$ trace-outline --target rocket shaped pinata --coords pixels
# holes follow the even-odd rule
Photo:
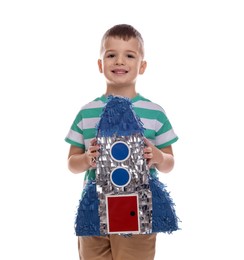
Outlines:
[[[144,140],[144,130],[143,125],[139,117],[134,112],[131,101],[129,99],[117,96],[109,96],[108,101],[104,108],[99,122],[97,126],[97,142],[100,147],[100,153],[96,163],[96,181],[89,183],[85,189],[83,198],[81,199],[76,221],[76,234],[80,236],[116,234],[148,234],[158,232],[166,232],[170,233],[178,229],[178,219],[175,214],[174,205],[164,185],[155,177],[151,177],[146,161],[143,156]]]

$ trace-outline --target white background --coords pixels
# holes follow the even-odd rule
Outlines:
[[[183,230],[170,234],[158,234],[156,260],[197,259],[244,259],[243,248],[243,160],[244,131],[243,116],[244,58],[244,9],[241,1],[234,0],[176,1],[111,1],[64,1],[60,0],[20,1],[3,0],[0,4],[0,104],[1,135],[0,192],[0,230],[1,242],[0,259],[52,260],[56,259],[69,260],[78,260],[76,238],[74,234],[73,224],[82,186],[83,174],[73,175],[68,171],[66,162],[69,146],[64,139],[75,116],[81,106],[104,93],[105,83],[103,76],[98,72],[97,65],[101,37],[108,28],[119,23],[130,23],[141,32],[144,38],[148,67],[146,73],[138,79],[137,89],[142,95],[163,106],[180,140],[173,145],[176,161],[175,169],[168,175],[160,175],[160,180],[167,184],[176,205],[177,214],[182,221],[180,225]]]

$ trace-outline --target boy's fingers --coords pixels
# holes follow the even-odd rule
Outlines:
[[[144,138],[144,141],[147,146],[152,147],[154,145],[146,138]]]
[[[96,144],[96,138],[94,138],[90,141],[90,145],[92,145],[92,146]]]

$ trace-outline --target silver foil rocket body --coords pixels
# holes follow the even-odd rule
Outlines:
[[[143,136],[140,134],[134,134],[127,136],[97,137],[97,142],[100,147],[100,155],[97,159],[96,164],[96,182],[99,201],[100,233],[104,235],[111,233],[126,234],[131,233],[144,234],[148,234],[152,233],[152,194],[149,185],[149,170],[146,161],[143,156],[143,151],[144,145]],[[130,210],[131,218],[126,211],[126,198],[132,198],[134,196],[137,209],[136,210],[136,216],[138,216],[138,229],[128,230],[122,226],[131,219],[134,219],[135,210],[131,211]],[[129,156],[124,160],[116,160],[111,153],[111,149],[113,145],[121,142],[127,146],[129,150]],[[128,175],[128,180],[125,184],[121,185],[114,182],[112,175],[116,169],[124,169]],[[114,199],[118,201],[123,201],[124,203],[120,205],[120,216],[111,217],[110,203],[108,204],[109,199]],[[116,231],[112,230],[111,218],[116,222],[116,217],[120,218],[121,228],[116,228]],[[124,200],[119,200],[120,198],[124,198]],[[125,207],[125,213],[123,210]]]

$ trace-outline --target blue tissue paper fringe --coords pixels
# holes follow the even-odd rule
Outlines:
[[[97,126],[97,136],[104,137],[112,137],[113,135],[124,136],[129,136],[135,134],[141,134],[143,135],[145,128],[143,128],[143,124],[139,117],[135,113],[133,109],[131,101],[128,98],[110,95],[101,115],[100,121]]]
[[[154,177],[149,180],[150,189],[152,193],[152,232],[164,232],[171,233],[174,231],[179,230],[178,224],[178,220],[179,220],[175,213],[174,204],[169,194],[166,190],[166,189],[165,185],[158,180],[158,178]]]
[[[76,219],[75,226],[76,235],[79,236],[99,236],[100,234],[100,220],[98,211],[98,207],[99,203],[98,196],[96,190],[96,183],[94,182],[91,182],[87,183],[82,195],[79,205]]]

